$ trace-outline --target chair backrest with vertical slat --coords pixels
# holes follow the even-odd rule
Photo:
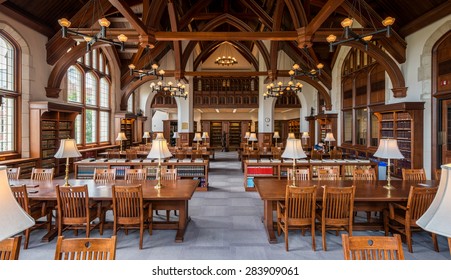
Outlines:
[[[177,168],[169,169],[165,168],[167,169],[162,169],[161,175],[161,179],[164,180],[176,180],[177,178]]]
[[[300,169],[295,169],[295,176],[297,181],[302,180],[310,180],[310,170],[307,168],[298,168]],[[287,177],[290,181],[293,175],[293,169],[291,168],[287,168]]]
[[[285,205],[286,209],[285,211],[287,219],[288,225],[303,225],[311,223],[315,216],[316,202],[316,186],[306,187],[300,187],[286,186]]]
[[[45,169],[41,168],[34,168],[32,169],[31,178],[33,180],[41,180],[39,181],[53,180],[54,172],[54,168]]]
[[[342,234],[342,242],[344,257],[345,260],[404,260],[404,255],[402,245],[401,237],[398,233],[391,236],[350,236],[347,234]]]
[[[139,224],[141,220],[144,221],[143,210],[143,200],[142,187],[140,183],[139,185],[129,186],[112,186],[112,192],[113,208],[114,218],[118,224]]]
[[[426,180],[426,176],[425,171],[423,168],[417,169],[407,169],[403,168],[402,171],[402,176],[403,180]]]
[[[63,236],[59,236],[57,242],[54,259],[57,260],[115,260],[116,252],[116,236],[114,235],[110,238],[64,238]]]
[[[416,221],[420,218],[429,207],[435,197],[436,193],[437,193],[438,187],[411,186],[410,190],[407,204],[407,208],[409,213],[410,219],[412,225],[416,225]],[[407,211],[406,213],[406,219],[407,217]]]
[[[97,169],[97,167],[94,171],[94,177],[93,179],[98,182],[114,182],[116,178],[116,169],[112,168],[113,169]]]
[[[28,194],[27,190],[26,185],[22,185],[18,186],[13,186],[12,185],[11,190],[16,200],[23,209],[29,214],[30,214],[29,201]]]
[[[18,168],[7,168],[7,175],[8,179],[18,180],[20,176],[20,167],[16,167]]]
[[[349,187],[334,187],[324,186],[323,198],[322,205],[322,219],[326,221],[327,224],[345,225],[352,221],[353,215],[354,202],[355,186]]]
[[[126,159],[129,160],[137,159],[138,155],[138,150],[132,149],[127,149],[126,152]]]
[[[147,169],[143,168],[145,169],[125,169],[125,178],[123,179],[130,181],[135,181],[146,180],[147,174]]]
[[[339,168],[337,167],[334,167],[330,168],[322,168],[318,169],[318,180],[340,180],[340,175]]]
[[[67,186],[60,186],[56,185],[57,202],[57,206],[58,216],[62,218],[62,224],[78,224],[89,223],[90,212],[89,205],[89,198],[88,189],[87,185],[65,187]]]
[[[0,260],[18,260],[20,251],[21,241],[22,236],[16,236],[14,237],[8,238],[4,240],[0,241]]]
[[[353,172],[353,180],[369,180],[371,181],[376,180],[376,176],[374,168],[366,169],[355,168]]]

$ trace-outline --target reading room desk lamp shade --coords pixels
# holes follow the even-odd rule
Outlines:
[[[252,151],[253,149],[253,144],[255,141],[259,141],[258,140],[256,136],[256,133],[250,133],[250,137],[249,135],[248,141],[251,141],[252,143]]]
[[[71,158],[75,158],[80,157],[82,156],[79,151],[78,152],[77,145],[75,139],[61,139],[60,146],[58,150],[53,157],[58,158],[66,158],[65,182],[65,186],[69,186],[68,180],[69,178],[69,163],[70,165],[69,159]]]
[[[152,147],[147,157],[147,158],[158,159],[158,167],[157,171],[156,178],[158,182],[155,186],[156,189],[160,189],[162,187],[161,180],[161,159],[172,157],[172,153],[169,150],[167,145],[167,141],[164,139],[156,139],[152,141]]]
[[[155,138],[155,140],[165,140],[164,135],[164,134],[160,132],[158,133],[157,134]]]
[[[307,156],[303,150],[301,140],[299,139],[287,139],[287,144],[283,153],[281,157],[284,158],[289,158],[293,160],[293,170],[292,175],[293,173],[292,181],[292,185],[295,186],[295,169],[296,165],[295,160],[297,159],[306,158]]]
[[[404,158],[398,147],[396,139],[381,139],[378,148],[376,152],[373,156],[375,157],[384,158],[388,159],[387,174],[387,185],[383,187],[388,189],[392,189],[395,188],[391,186],[390,181],[391,180],[390,175],[390,159],[400,159]]]
[[[209,137],[209,136],[208,132],[203,132],[202,135],[202,139],[208,139]]]
[[[142,137],[143,138],[147,140],[145,141],[147,145],[148,139],[149,138],[151,138],[150,132],[146,131],[146,133],[145,131]]]
[[[22,208],[18,203],[11,191],[7,176],[7,166],[0,166],[0,241],[1,241],[23,231],[28,228],[34,225],[35,223],[34,219],[29,216]]]
[[[273,135],[273,137],[275,140],[275,147],[277,147],[277,139],[281,138],[280,137],[279,132],[277,131],[275,131]]]
[[[450,246],[450,254],[451,252],[451,221],[450,217],[451,211],[451,164],[441,165],[442,170],[441,175],[440,182],[437,193],[429,208],[426,211],[417,221],[417,225],[427,231],[448,237],[448,242]]]
[[[291,132],[292,133],[288,133],[288,135],[287,139],[295,139],[295,134]]]
[[[127,140],[125,133],[126,132],[119,132],[117,137],[116,140],[116,141],[120,141],[120,151],[122,151],[122,141]]]
[[[196,149],[199,150],[199,141],[202,141],[201,133],[200,132],[196,132],[194,137],[193,140],[194,141],[198,142],[197,143],[197,145]]]

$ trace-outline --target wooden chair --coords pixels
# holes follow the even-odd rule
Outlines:
[[[57,241],[54,260],[115,260],[116,254],[116,236],[114,235],[110,238],[64,238],[63,236],[59,236]]]
[[[330,157],[330,159],[342,159],[342,151],[340,151],[336,149],[332,149],[329,153]]]
[[[320,168],[317,170],[318,176],[318,180],[340,180],[339,168]]]
[[[31,180],[45,181],[49,180],[53,180],[54,174],[54,168],[45,169],[39,168],[33,168],[32,171],[31,176]]]
[[[120,152],[119,150],[115,149],[110,149],[112,150],[107,150],[107,158],[110,159],[119,159],[121,157]]]
[[[116,179],[116,169],[112,168],[113,169],[99,169],[95,168],[94,172],[94,176],[93,179],[98,182],[114,182]]]
[[[125,169],[125,175],[124,179],[128,181],[139,181],[146,180],[147,178],[147,169],[143,168],[144,169]]]
[[[248,159],[253,159],[260,160],[260,152],[257,148],[257,150],[248,151]]]
[[[20,206],[36,221],[35,225],[29,228],[24,231],[25,235],[24,249],[28,249],[29,239],[30,233],[34,230],[42,227],[43,226],[47,226],[47,232],[50,232],[52,225],[52,213],[53,207],[45,201],[41,201],[31,202],[29,199],[27,189],[25,185],[19,186],[12,186],[11,189],[12,192]],[[44,221],[37,221],[45,217],[47,219]]]
[[[389,205],[388,214],[386,209],[384,215],[384,223],[385,235],[388,235],[390,230],[397,232],[405,236],[407,245],[409,252],[413,253],[412,244],[412,232],[423,230],[415,223],[424,213],[428,209],[434,198],[437,192],[438,187],[433,187],[411,186],[407,203],[405,206],[397,203],[390,203]],[[431,233],[435,251],[439,251],[436,234],[435,233]]]
[[[342,234],[342,242],[344,257],[345,260],[404,260],[404,254],[402,246],[401,236],[396,233],[393,237],[385,236],[350,236],[347,234]]]
[[[355,168],[353,171],[353,180],[360,180],[373,181],[377,180],[375,170],[374,168],[365,169],[359,168]],[[370,221],[371,219],[371,211],[368,211],[366,212],[367,216],[367,221]]]
[[[8,179],[13,180],[18,180],[20,176],[20,167],[16,167],[18,168],[7,168],[7,175]]]
[[[20,249],[21,243],[21,236],[17,236],[9,238],[8,238],[4,240],[0,241],[0,260],[18,260],[19,258]]]
[[[301,181],[301,180],[305,181],[306,180],[310,180],[310,169],[306,168],[298,168],[300,169],[295,169],[295,177],[296,181]],[[293,173],[293,169],[291,168],[287,168],[287,179],[290,180],[292,179]]]
[[[322,239],[323,250],[327,252],[326,235],[326,230],[336,230],[336,234],[338,237],[338,230],[346,230],[352,237],[353,215],[355,186],[349,187],[332,187],[324,186],[322,204],[317,214],[317,218],[321,225]]]
[[[113,186],[112,189],[113,211],[114,216],[113,235],[116,235],[119,228],[123,227],[127,236],[128,234],[128,229],[132,228],[137,229],[138,227],[140,236],[139,245],[139,249],[143,248],[144,223],[148,223],[147,227],[151,236],[152,232],[152,204],[147,202],[145,204],[143,201],[142,185],[141,184],[133,186]]]
[[[423,168],[417,169],[407,169],[403,168],[402,171],[402,179],[405,180],[412,180],[417,181],[422,180],[426,180],[426,174],[424,169]]]
[[[138,150],[134,149],[127,149],[126,152],[126,160],[130,160],[137,159],[138,157]]]
[[[321,153],[318,151],[313,149],[311,152],[311,157],[309,157],[313,160],[322,160],[322,153]]]
[[[285,235],[285,248],[287,252],[289,250],[288,239],[288,230],[294,228],[302,228],[300,229],[310,228],[312,237],[312,248],[314,252],[316,250],[315,233],[315,219],[316,197],[316,186],[308,187],[297,187],[287,186],[286,189],[285,202],[277,202],[277,229],[279,237],[282,229]]]
[[[58,236],[61,236],[63,231],[66,229],[73,229],[77,237],[78,233],[78,229],[82,229],[86,230],[86,237],[90,237],[90,231],[99,226],[100,228],[100,234],[103,235],[103,221],[101,204],[93,202],[89,199],[88,189],[87,185],[77,186],[71,186],[69,187],[56,185],[57,205]],[[93,223],[93,221],[99,217],[99,223]]]
[[[163,168],[161,172],[161,180],[170,180],[174,181],[177,180],[177,169],[175,168],[171,169],[165,168]],[[166,210],[166,218],[168,222],[170,219],[170,210]],[[177,215],[177,211],[175,209],[174,211],[174,215]],[[157,216],[158,215],[158,211],[156,211]]]

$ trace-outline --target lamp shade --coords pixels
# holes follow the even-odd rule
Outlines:
[[[195,135],[193,139],[193,141],[198,141],[196,142],[201,141],[202,141],[201,133],[197,132],[196,134],[195,132]]]
[[[374,157],[396,159],[400,159],[404,158],[404,157],[399,150],[396,139],[381,139],[377,150],[375,154],[374,152]]]
[[[54,157],[57,158],[73,158],[80,157],[82,156],[78,150],[77,147],[75,139],[61,139],[60,144],[59,150],[55,153]]]
[[[289,133],[287,139],[295,139],[295,134],[293,133]]]
[[[209,136],[208,132],[203,132],[202,137],[204,139],[205,139],[209,138]]]
[[[249,136],[248,141],[258,141],[257,136],[256,138],[256,133],[250,133],[250,138]]]
[[[144,138],[150,138],[151,136],[150,137],[150,132],[144,132],[143,136],[141,137]]]
[[[442,172],[441,175],[440,182],[437,193],[429,208],[426,211],[417,221],[416,223],[425,230],[431,232],[448,237],[451,237],[451,225],[450,221],[451,205],[451,164],[441,165]]]
[[[250,137],[250,132],[246,132],[244,138],[247,139]]]
[[[329,132],[328,134],[327,132],[325,139],[323,140],[329,142],[333,141],[336,141],[334,137],[333,133]]]
[[[18,203],[11,191],[7,176],[6,166],[0,166],[0,241],[1,241],[23,231],[28,228],[34,225],[35,223],[34,219],[29,216],[22,208]]]
[[[278,139],[279,138],[280,138],[279,132],[277,131],[275,131],[273,137],[274,138]]]
[[[303,132],[302,137],[303,138],[305,139],[310,137],[309,134],[309,132]]]
[[[178,133],[179,132],[175,132],[174,131],[173,136],[172,138],[176,139],[180,137]]]
[[[165,140],[163,133],[160,132],[159,134],[158,132],[155,138],[156,139],[161,140]]]
[[[287,142],[286,147],[281,157],[284,158],[298,159],[302,158],[306,158],[307,156],[303,150],[301,140],[299,139],[287,139]]]
[[[148,155],[147,154],[147,158],[159,159],[168,158],[172,156],[172,154],[169,150],[168,148],[167,141],[164,139],[156,139],[152,141],[152,147]]]
[[[124,132],[120,132],[119,134],[118,132],[118,135],[116,139],[116,141],[120,141],[127,140],[127,139]]]

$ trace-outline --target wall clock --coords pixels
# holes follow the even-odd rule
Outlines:
[[[270,118],[268,117],[266,117],[265,120],[265,122],[270,122]]]

